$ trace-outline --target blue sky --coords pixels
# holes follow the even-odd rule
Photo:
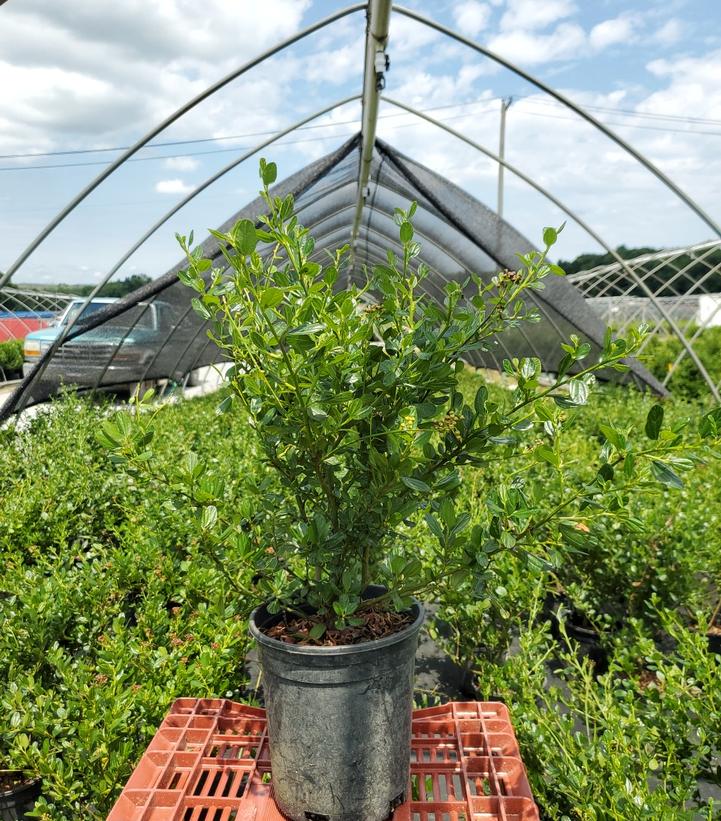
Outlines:
[[[126,146],[192,96],[255,54],[340,7],[337,3],[302,0],[207,0],[199,19],[198,4],[187,0],[113,3],[109,0],[11,0],[0,7],[0,248],[0,270],[5,269],[62,206],[118,153],[55,153]],[[409,6],[467,34],[585,106],[656,163],[719,221],[718,183],[721,178],[721,31],[721,5],[700,0],[671,0],[667,3],[575,0],[407,0]],[[388,50],[392,60],[385,93],[430,113],[496,151],[500,97],[514,97],[508,114],[506,157],[572,207],[612,245],[680,246],[709,239],[711,231],[611,142],[513,74],[408,19],[394,13]],[[206,140],[147,149],[100,188],[32,255],[15,277],[16,282],[94,282],[103,275],[146,228],[189,191],[262,137],[361,89],[364,17],[357,12],[256,68],[176,124],[155,141]],[[495,208],[497,170],[491,162],[437,129],[383,104],[378,134],[401,150],[447,176]],[[198,237],[246,203],[257,192],[257,162],[254,157],[197,198],[130,259],[118,276],[139,272],[160,275],[178,259],[173,233],[193,229]],[[335,147],[359,127],[360,105],[347,104],[263,152],[287,175]],[[565,217],[538,194],[507,175],[505,217],[534,241],[545,225],[560,223]],[[569,224],[556,251],[562,259],[599,248],[581,229]]]

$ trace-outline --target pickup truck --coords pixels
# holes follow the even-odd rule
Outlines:
[[[157,300],[151,303],[141,302],[112,321],[94,328],[63,344],[54,354],[43,375],[43,379],[80,388],[94,388],[99,379],[103,388],[127,385],[131,393],[139,384],[168,331],[171,307]],[[84,300],[78,299],[71,302],[55,325],[29,334],[25,337],[23,374],[28,375],[64,328],[75,318],[82,307]],[[84,320],[96,311],[118,300],[98,298],[93,300],[86,306],[75,327],[81,326]]]

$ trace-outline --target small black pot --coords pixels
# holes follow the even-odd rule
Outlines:
[[[721,655],[721,634],[715,634],[707,633],[707,637],[708,645],[709,652],[716,654]]]
[[[559,642],[564,638],[558,622],[563,621],[566,635],[577,642],[579,656],[588,658],[594,665],[596,675],[601,675],[608,671],[609,661],[608,653],[603,646],[599,633],[593,628],[579,611],[557,604],[552,612],[551,625],[551,631],[554,638]]]
[[[31,811],[41,791],[42,782],[40,778],[30,778],[12,789],[0,792],[0,821],[32,821],[26,813]],[[11,775],[21,777],[26,775],[20,771],[10,771]]]
[[[397,634],[355,645],[324,647],[290,645],[269,637],[260,629],[274,620],[263,606],[252,613],[249,630],[258,643],[267,713],[274,797],[281,812],[293,821],[384,821],[404,801],[409,780],[414,664],[419,632],[424,616],[423,608],[416,601],[410,610],[414,621]]]

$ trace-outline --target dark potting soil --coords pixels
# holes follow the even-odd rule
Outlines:
[[[31,782],[33,779],[23,773],[15,771],[4,771],[0,770],[0,793],[8,792],[16,789]]]
[[[341,629],[327,628],[324,634],[317,640],[310,639],[310,630],[322,621],[315,616],[301,617],[286,616],[279,622],[270,627],[261,629],[268,636],[288,644],[294,644],[302,646],[332,646],[352,645],[383,638],[399,632],[412,622],[413,616],[409,613],[367,610],[357,614],[357,618],[362,620],[362,624]]]

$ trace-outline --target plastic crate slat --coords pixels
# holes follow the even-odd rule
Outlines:
[[[224,699],[179,699],[174,702],[106,821],[268,821],[284,821],[272,800],[272,782],[264,711]],[[506,706],[500,703],[455,702],[441,706],[413,711],[411,776],[406,802],[394,812],[393,821],[535,821],[539,819]]]

